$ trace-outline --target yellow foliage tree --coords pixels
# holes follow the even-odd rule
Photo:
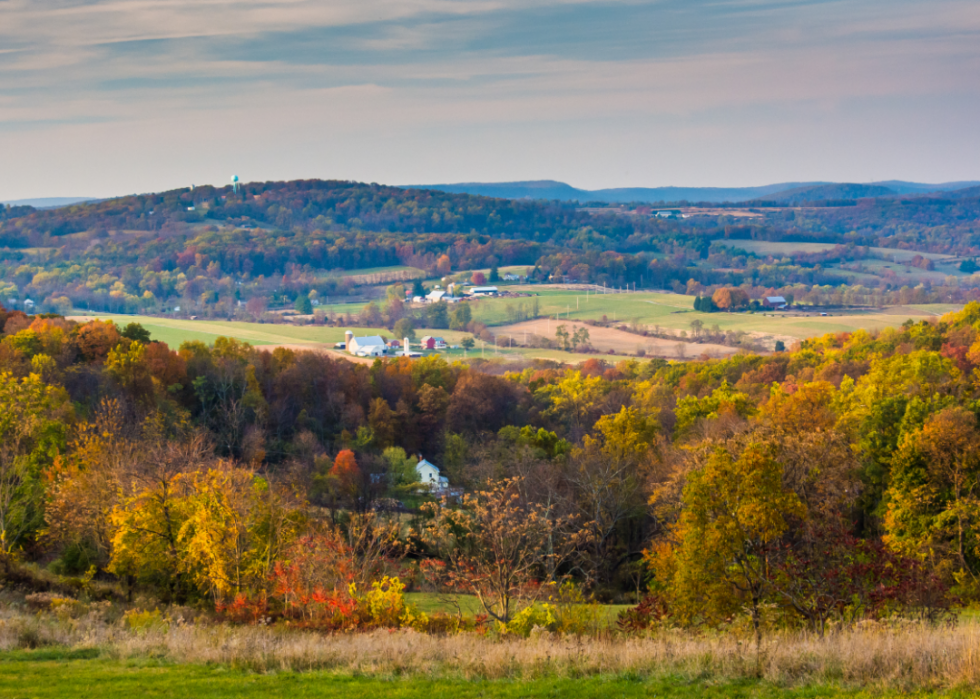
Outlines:
[[[721,446],[711,454],[701,469],[690,474],[683,493],[684,509],[675,528],[677,546],[657,552],[661,560],[654,560],[655,567],[669,578],[665,580],[680,618],[690,621],[718,622],[748,607],[756,637],[757,645],[761,644],[762,625],[761,610],[771,588],[768,563],[771,547],[788,528],[788,518],[805,516],[805,509],[796,495],[783,486],[781,466],[763,444],[749,443],[736,458]]]

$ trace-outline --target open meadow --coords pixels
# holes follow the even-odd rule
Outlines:
[[[790,255],[794,253],[817,253],[833,249],[840,244],[835,243],[779,242],[756,240],[716,240],[715,244],[741,249],[761,255]],[[871,254],[895,262],[907,262],[917,255],[939,262],[953,259],[957,256],[940,253],[935,253],[872,246],[867,248]]]
[[[8,597],[0,613],[0,696],[11,699],[38,699],[89,695],[97,685],[99,697],[335,697],[503,697],[662,697],[666,699],[705,697],[785,698],[846,697],[970,697],[980,681],[980,625],[968,617],[953,626],[871,624],[825,635],[779,632],[765,638],[759,652],[739,631],[701,634],[667,629],[631,636],[613,632],[583,636],[534,633],[528,638],[493,634],[425,635],[407,629],[325,634],[282,626],[259,627],[184,621],[190,610],[170,609],[154,624],[137,628],[123,618],[113,622],[110,608],[96,603],[85,613],[29,613]]]
[[[530,296],[487,298],[471,301],[474,320],[487,324],[500,339],[499,346],[478,340],[474,350],[446,350],[441,353],[450,358],[542,358],[573,362],[587,360],[590,355],[551,349],[520,347],[531,334],[554,340],[558,325],[565,325],[570,332],[582,327],[588,328],[591,344],[600,352],[614,357],[635,356],[640,349],[647,355],[675,359],[701,356],[724,357],[736,352],[736,347],[691,340],[692,324],[699,320],[704,330],[741,331],[769,348],[777,340],[789,343],[827,333],[852,332],[861,328],[871,331],[900,326],[908,320],[932,319],[959,308],[957,304],[933,304],[894,306],[869,311],[830,312],[826,315],[804,309],[781,312],[702,313],[694,310],[692,296],[650,292],[597,294],[560,288],[536,286],[516,288]],[[343,341],[346,327],[178,318],[76,311],[75,319],[110,319],[121,325],[137,321],[149,330],[153,338],[176,348],[184,341],[201,341],[211,345],[218,336],[232,337],[256,346],[301,348],[332,351],[334,344]],[[417,338],[430,334],[443,337],[450,345],[457,345],[470,334],[462,331],[417,329]],[[356,315],[364,304],[336,304],[327,308],[331,313]],[[397,340],[387,328],[351,328],[357,336],[377,334]],[[539,318],[529,320],[517,320],[532,309],[537,303]],[[584,326],[585,320],[609,323],[612,327]],[[669,337],[647,337],[632,331],[652,331]]]
[[[860,329],[875,330],[898,326],[910,318],[918,320],[936,317],[959,308],[959,304],[936,304],[912,305],[869,311],[834,311],[825,316],[805,308],[786,312],[770,312],[702,313],[693,310],[694,297],[677,294],[648,292],[624,293],[596,293],[555,288],[520,287],[513,290],[534,294],[534,298],[510,297],[482,299],[475,303],[474,318],[489,325],[503,325],[513,323],[521,305],[529,307],[537,300],[540,316],[550,316],[558,322],[565,320],[599,320],[604,317],[615,325],[638,325],[690,332],[692,320],[700,320],[706,328],[716,325],[723,331],[739,330],[756,335],[785,339],[803,339],[832,332],[850,332]]]
[[[971,690],[909,691],[868,691],[858,688],[843,688],[830,684],[789,688],[761,680],[709,681],[678,677],[643,678],[633,673],[607,676],[525,679],[521,677],[495,680],[417,677],[400,675],[374,676],[317,671],[256,674],[239,668],[220,665],[185,665],[156,660],[119,660],[87,651],[46,650],[0,655],[0,684],[9,699],[58,699],[68,696],[91,696],[92,687],[98,687],[97,695],[106,699],[129,699],[133,696],[205,699],[295,698],[396,699],[594,699],[601,697],[683,699],[812,699],[819,696],[864,699],[889,699],[901,697],[927,697],[937,699],[965,699],[974,695]]]

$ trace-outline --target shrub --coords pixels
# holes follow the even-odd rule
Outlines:
[[[618,616],[617,623],[618,630],[628,633],[634,633],[648,629],[665,620],[669,617],[669,609],[665,599],[659,596],[647,595],[637,606],[621,611]]]
[[[549,603],[541,603],[528,606],[516,613],[506,625],[501,625],[503,631],[507,633],[527,637],[537,628],[556,632],[558,625],[558,620],[556,616],[556,606]]]
[[[126,610],[124,617],[125,625],[139,635],[143,635],[151,631],[166,630],[168,625],[159,609],[143,611],[138,609]]]

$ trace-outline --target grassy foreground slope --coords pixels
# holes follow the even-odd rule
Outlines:
[[[822,686],[787,689],[762,681],[709,682],[670,678],[647,679],[629,675],[603,677],[482,680],[347,676],[318,671],[305,673],[287,672],[257,674],[225,666],[172,664],[155,662],[127,662],[99,657],[98,651],[62,651],[56,649],[0,654],[0,696],[10,699],[49,699],[74,696],[96,696],[106,699],[141,697],[190,697],[201,699],[288,697],[292,699],[322,697],[410,699],[530,698],[657,697],[672,699],[710,697],[803,699],[817,697],[968,697],[968,693],[958,691],[930,692],[873,692]]]

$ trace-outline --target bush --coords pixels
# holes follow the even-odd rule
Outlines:
[[[665,620],[669,617],[669,609],[665,599],[659,596],[653,596],[647,595],[637,606],[621,611],[618,616],[617,626],[622,632],[633,633],[648,629]]]
[[[27,649],[31,650],[55,644],[55,640],[48,635],[44,633],[38,623],[31,623],[20,628],[17,633],[16,639],[17,647],[21,649]]]
[[[556,631],[558,624],[555,605],[544,603],[531,605],[516,613],[513,617],[502,629],[505,633],[528,637],[535,628]]]
[[[161,630],[166,630],[169,625],[158,608],[151,611],[142,611],[138,609],[126,610],[124,617],[125,625],[139,635],[143,635],[151,631]]]

